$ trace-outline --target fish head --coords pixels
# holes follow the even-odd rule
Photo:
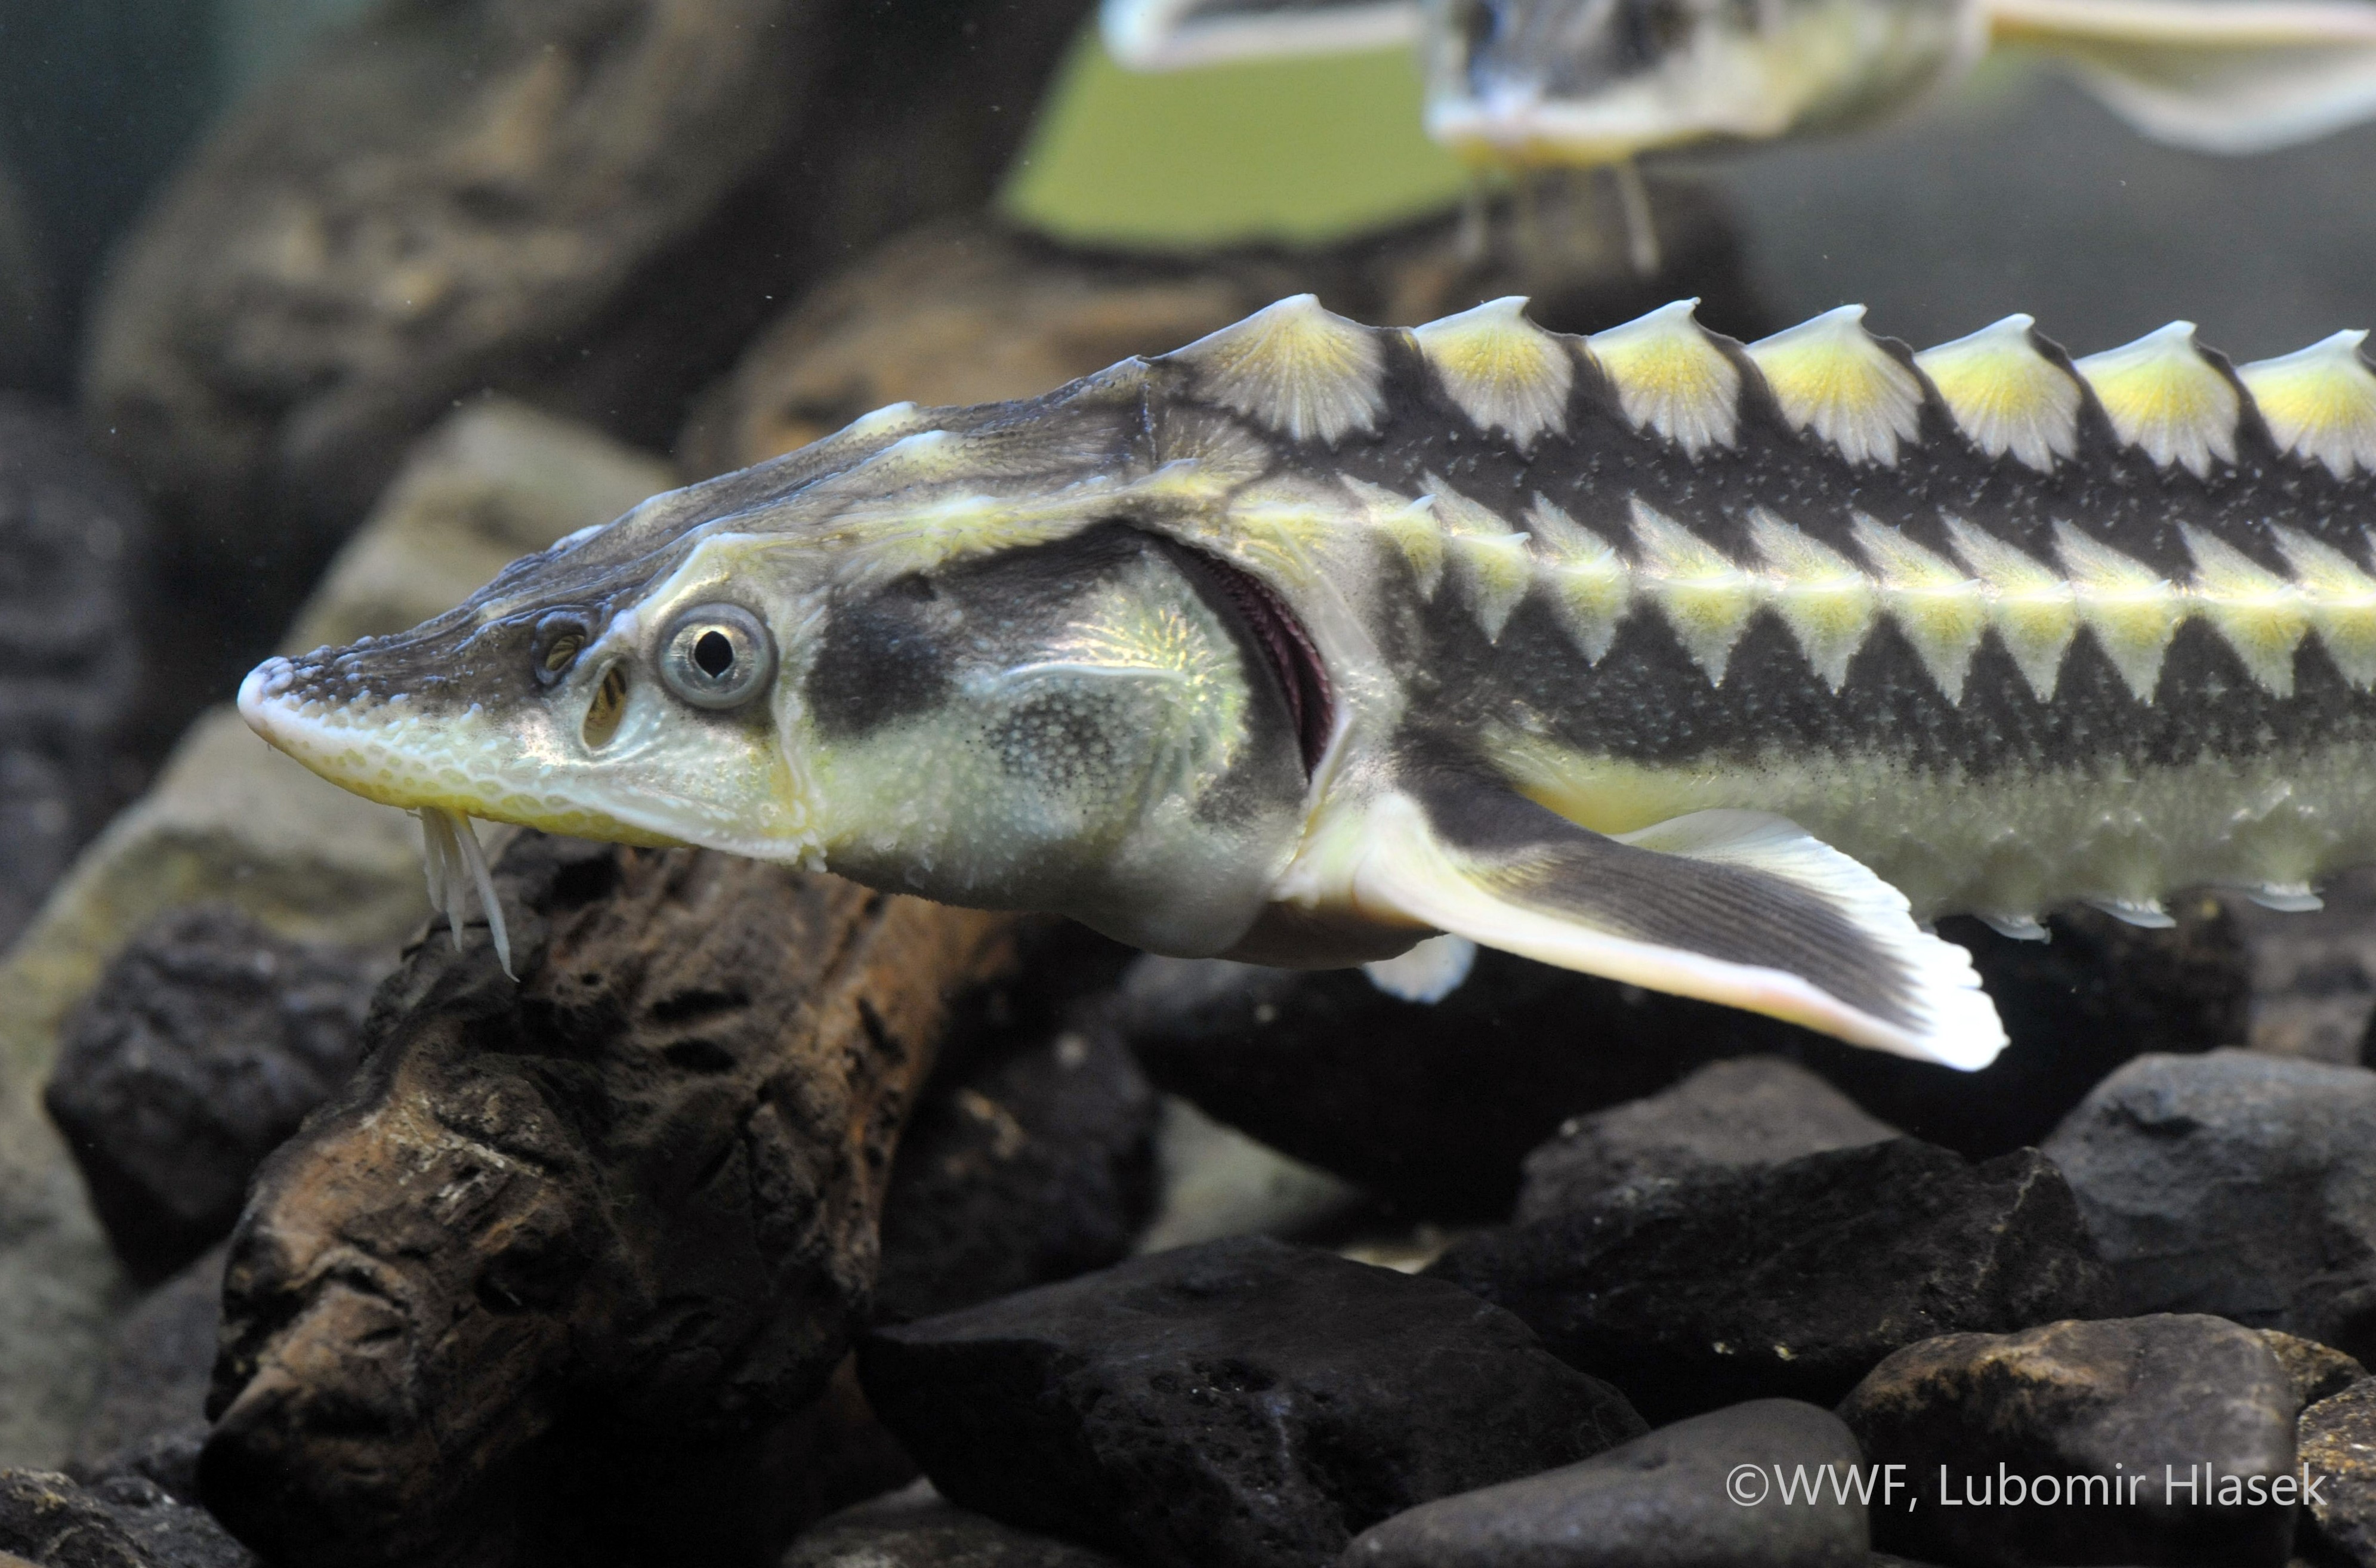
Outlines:
[[[1975,0],[1435,0],[1424,46],[1429,134],[1474,161],[1525,166],[1607,164],[1661,148],[1775,138],[1801,131],[1842,127],[1883,114],[1967,64],[1985,45],[1985,18]]]
[[[265,662],[244,683],[240,708],[260,735],[332,781],[377,801],[613,841],[702,847],[826,868],[884,888],[979,907],[1058,910],[1139,945],[1188,955],[1222,951],[1254,920],[1295,843],[1308,790],[1316,697],[1276,601],[1241,573],[1170,538],[1133,515],[1131,421],[1068,420],[1062,410],[1005,434],[941,430],[926,410],[838,455],[816,450],[647,503],[634,514],[516,564],[460,607],[405,634]]]

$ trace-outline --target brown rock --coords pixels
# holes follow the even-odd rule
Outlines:
[[[2362,1382],[2302,1411],[2298,1429],[2299,1457],[2306,1474],[2319,1484],[2303,1527],[2304,1544],[2316,1562],[2362,1565],[2376,1564],[2376,1383]]]
[[[374,1004],[363,1068],[261,1171],[232,1246],[201,1490],[215,1510],[267,1556],[325,1568],[361,1563],[526,1564],[624,1553],[649,1562],[764,1562],[800,1523],[819,1444],[812,1412],[873,1284],[878,1212],[894,1141],[958,998],[1011,964],[1016,921],[875,894],[830,878],[699,851],[643,852],[527,835],[498,862],[520,983],[505,979],[475,930],[458,954],[441,933],[417,947]]]
[[[1315,291],[1331,308],[1370,322],[1413,325],[1511,291],[1535,295],[1532,315],[1546,325],[1572,331],[1602,327],[1685,292],[1704,296],[1703,315],[1726,330],[1754,335],[1762,323],[1722,210],[1697,186],[1653,182],[1669,265],[1652,279],[1638,278],[1615,253],[1588,244],[1466,261],[1448,217],[1308,252],[1261,248],[1170,257],[1069,246],[974,221],[946,222],[903,236],[803,298],[755,341],[727,380],[704,397],[678,447],[688,470],[719,473],[794,449],[890,401],[959,404],[1036,396],[1131,355],[1167,352],[1292,292]]]
[[[2299,1407],[2306,1408],[2369,1377],[2366,1369],[2357,1359],[2334,1348],[2277,1330],[2263,1328],[2256,1331],[2286,1372],[2294,1388]]]
[[[457,0],[381,9],[315,47],[283,80],[248,96],[129,236],[97,308],[85,381],[88,415],[152,490],[174,503],[176,575],[225,653],[193,638],[218,681],[254,659],[327,554],[385,482],[410,440],[463,397],[504,389],[647,441],[674,432],[687,395],[723,371],[774,302],[897,227],[986,198],[1088,0],[962,0],[929,6],[885,6],[851,0]]]

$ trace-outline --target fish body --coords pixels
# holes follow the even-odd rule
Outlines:
[[[1386,960],[1437,932],[1650,987],[1766,1011],[1878,1048],[1975,1067],[2004,1039],[1966,955],[1922,922],[1971,911],[2018,935],[2073,900],[2156,924],[2170,890],[2207,884],[2302,908],[2324,873],[2376,856],[2376,382],[2353,334],[2238,369],[2180,324],[2076,362],[2019,316],[1921,353],[1869,334],[1851,307],[1746,346],[1703,329],[1686,301],[1588,338],[1543,332],[1509,299],[1411,330],[1364,327],[1297,297],[1161,359],[1130,361],[1039,399],[964,409],[887,408],[789,457],[666,495],[514,565],[462,607],[408,634],[259,666],[240,698],[256,731],[329,778],[391,805],[647,844],[688,843],[825,867],[879,886],[973,906],[1055,909],[1152,950],[1315,966]]]
[[[2148,137],[2226,154],[2257,151],[2322,136],[2376,113],[2376,6],[2358,0],[1105,0],[1101,22],[1110,51],[1125,65],[1153,71],[1223,61],[1409,43],[1420,52],[1430,136],[1476,161],[1523,166],[1612,164],[1657,148],[1756,142],[1847,128],[1890,117],[1958,78],[1999,43],[2053,57]]]

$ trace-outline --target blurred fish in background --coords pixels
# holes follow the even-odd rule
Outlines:
[[[1476,165],[1521,169],[1596,167],[1614,171],[1644,270],[1657,263],[1632,160],[1662,149],[1764,142],[1887,120],[1966,74],[1992,47],[2006,45],[2049,56],[2144,136],[2175,146],[2227,154],[2256,153],[2316,137],[2376,113],[2376,6],[2358,0],[1105,0],[1100,18],[1107,47],[1123,65],[1145,71],[1413,43],[1422,63],[1428,135]]]

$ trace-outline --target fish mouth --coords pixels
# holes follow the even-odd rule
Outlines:
[[[540,770],[521,735],[502,729],[477,703],[457,711],[417,702],[406,695],[341,694],[335,697],[309,693],[300,661],[278,656],[256,666],[243,682],[236,703],[242,718],[260,738],[327,780],[363,798],[401,810],[514,824],[557,834],[650,847],[675,847],[684,840],[647,825],[631,822],[529,782]]]

